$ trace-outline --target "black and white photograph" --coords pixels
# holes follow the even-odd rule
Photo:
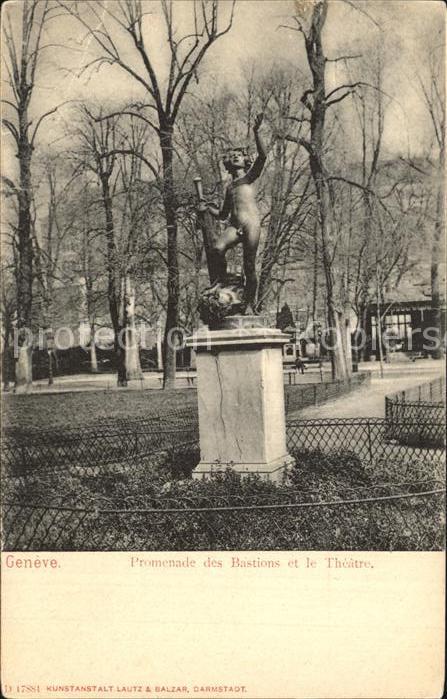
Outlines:
[[[348,566],[353,552],[444,551],[445,542],[445,11],[443,2],[424,0],[10,0],[2,7],[2,175],[1,180],[2,552],[234,552],[235,566],[262,567],[261,551],[334,551]]]

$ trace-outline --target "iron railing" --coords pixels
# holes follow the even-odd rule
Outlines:
[[[105,426],[61,431],[7,429],[3,446],[3,550],[267,550],[284,549],[361,550],[439,550],[444,546],[443,509],[444,442],[438,439],[443,425],[435,420],[404,420],[394,414],[383,419],[357,418],[314,420],[287,420],[287,446],[296,459],[295,477],[299,479],[300,467],[313,458],[320,464],[330,457],[345,471],[360,466],[375,474],[387,472],[387,482],[348,489],[338,488],[305,492],[267,484],[254,493],[232,494],[225,483],[211,495],[199,487],[182,494],[181,486],[166,484],[166,477],[188,477],[198,460],[198,422],[196,410],[181,410],[157,417],[109,421]],[[426,401],[420,400],[418,405],[423,410]]]
[[[385,415],[389,436],[403,444],[416,444],[436,447],[445,445],[445,421],[446,417],[445,398],[445,377],[440,377],[434,380],[385,396]]]
[[[55,435],[51,433],[19,434],[12,435],[3,440],[3,473],[5,477],[28,478],[41,476],[45,473],[57,473],[68,470],[73,473],[90,473],[94,475],[110,471],[110,466],[114,464],[119,468],[144,457],[151,458],[157,463],[162,455],[167,458],[180,457],[186,446],[198,446],[198,424],[192,415],[189,423],[185,422],[175,428],[173,424],[139,420],[119,427],[73,430]],[[408,463],[417,459],[442,463],[444,458],[445,434],[444,423],[439,421],[393,420],[378,418],[335,418],[309,420],[291,419],[287,420],[287,443],[290,451],[307,451],[318,450],[325,452],[342,450],[352,452],[368,463],[393,459],[401,463]]]
[[[31,478],[67,470],[73,473],[108,473],[114,463],[118,469],[143,457],[153,458],[155,464],[161,456],[180,458],[186,447],[198,446],[198,422],[191,416],[190,423],[185,422],[176,428],[173,424],[141,420],[118,427],[73,430],[55,435],[42,433],[9,436],[3,440],[3,477]],[[418,459],[442,463],[444,458],[444,424],[439,422],[392,421],[380,418],[346,418],[342,419],[317,419],[311,420],[289,419],[287,423],[287,442],[290,451],[351,451],[368,463],[393,459],[401,463],[408,463]]]
[[[49,504],[42,503],[28,504],[10,501],[3,504],[3,551],[36,550],[102,550],[150,551],[225,550],[249,551],[262,550],[440,550],[444,547],[443,520],[445,494],[441,482],[432,480],[424,482],[372,486],[338,493],[325,500],[313,492],[306,493],[278,488],[270,497],[263,494],[262,499],[227,495],[186,497],[159,496],[135,503],[127,501],[119,505],[98,500],[94,505],[67,504],[62,498]]]
[[[352,375],[351,377],[345,380],[337,380],[318,383],[289,385],[285,385],[285,401],[286,413],[291,413],[312,405],[317,405],[346,394],[358,388],[364,387],[369,385],[371,380],[371,372],[361,372]]]
[[[443,427],[442,424],[434,423],[423,425],[411,421],[401,422],[397,425],[390,425],[386,419],[378,418],[335,418],[337,419],[291,420],[287,422],[287,442],[290,451],[319,451],[323,453],[342,452],[350,452],[355,454],[363,461],[371,464],[379,462],[388,461],[404,464],[420,460],[442,464],[444,460],[444,441],[439,442],[438,437]],[[396,437],[397,427],[399,428],[399,436],[406,434],[414,434],[414,439],[409,442],[402,442]],[[417,439],[422,432],[422,439]]]
[[[392,402],[405,403],[425,402],[432,403],[445,403],[445,397],[446,385],[444,376],[441,376],[431,381],[407,388],[401,391],[395,392],[387,396],[387,399]]]

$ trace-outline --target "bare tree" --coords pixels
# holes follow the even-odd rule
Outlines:
[[[352,193],[348,191],[348,217],[342,202],[345,186],[363,193],[366,227],[362,234],[366,249],[368,243],[371,201],[387,209],[374,189],[382,140],[384,112],[381,85],[381,74],[382,66],[378,65],[376,78],[372,83],[361,79],[349,80],[329,90],[326,84],[326,67],[332,62],[342,61],[346,65],[349,60],[361,58],[359,54],[348,54],[330,59],[324,54],[323,35],[329,5],[327,0],[316,0],[312,6],[295,2],[296,12],[293,26],[287,27],[302,35],[311,74],[311,86],[302,93],[301,100],[304,110],[295,118],[299,125],[308,123],[308,137],[288,135],[290,139],[303,146],[307,151],[316,193],[321,243],[321,254],[326,286],[327,316],[333,376],[343,379],[351,373],[350,320],[350,258],[354,220],[351,215]],[[328,157],[328,145],[330,137],[338,130],[343,134],[338,117],[329,122],[328,115],[334,116],[334,108],[349,97],[357,96],[362,100],[365,92],[370,90],[377,96],[377,112],[373,115],[376,122],[371,140],[367,140],[367,131],[363,129],[363,160],[360,181],[348,177],[334,165],[334,158]],[[379,26],[361,6],[346,0],[348,4]],[[340,254],[345,256],[345,264],[340,263]]]
[[[12,137],[15,146],[18,163],[18,175],[16,180],[4,179],[7,186],[17,199],[17,307],[18,353],[16,364],[16,391],[28,390],[32,380],[32,344],[27,336],[31,331],[32,298],[33,294],[32,183],[31,166],[38,132],[41,125],[47,117],[56,111],[57,107],[51,109],[37,117],[30,117],[30,106],[42,52],[45,47],[42,38],[45,23],[51,19],[54,8],[45,0],[25,0],[18,5],[8,5],[5,12],[3,31],[5,49],[4,56],[8,97],[2,100],[11,115],[3,118],[3,124]],[[15,23],[20,22],[20,27]]]
[[[157,74],[145,27],[153,10],[151,4],[136,0],[113,4],[96,0],[92,2],[86,1],[81,5],[59,0],[59,4],[84,26],[100,54],[87,64],[84,69],[112,64],[120,68],[145,90],[150,102],[142,108],[132,110],[151,127],[157,135],[162,157],[163,179],[163,199],[167,236],[168,295],[166,312],[164,372],[164,387],[174,387],[175,375],[175,349],[168,340],[178,321],[179,285],[178,248],[177,239],[178,227],[174,169],[174,128],[185,96],[208,49],[232,27],[234,3],[224,4],[217,1],[194,0],[190,5],[192,29],[179,37],[176,26],[174,4],[171,0],[162,0],[161,5],[164,24],[170,55],[169,68],[166,80]],[[118,48],[120,40],[130,40],[132,56]],[[222,13],[227,14],[227,19],[219,29]],[[137,61],[140,68],[135,67]]]
[[[346,337],[344,309],[337,302],[333,258],[333,242],[335,237],[330,180],[323,160],[325,149],[325,133],[326,115],[329,108],[352,93],[353,87],[349,85],[341,85],[327,93],[325,74],[327,59],[324,52],[322,35],[327,16],[328,8],[328,0],[316,0],[312,7],[310,20],[304,16],[307,12],[302,10],[300,3],[296,2],[295,24],[292,28],[300,33],[303,37],[312,80],[311,87],[304,91],[300,99],[306,111],[296,121],[309,122],[309,137],[288,137],[304,147],[308,153],[310,168],[316,192],[321,240],[321,251],[326,283],[327,316],[333,377],[342,379],[349,375],[349,363],[348,354],[351,350],[346,347]]]
[[[361,187],[359,201],[354,201],[351,195],[349,210],[361,225],[354,231],[354,239],[348,247],[346,258],[349,265],[349,271],[347,283],[350,288],[354,308],[357,318],[357,328],[365,331],[368,308],[373,293],[375,297],[381,294],[383,282],[383,273],[382,256],[377,247],[383,248],[383,242],[378,234],[378,229],[374,230],[375,192],[380,165],[380,159],[384,129],[386,104],[382,86],[383,82],[383,46],[379,40],[372,50],[373,55],[355,62],[355,69],[345,64],[351,86],[360,82],[361,77],[367,76],[372,89],[367,92],[358,90],[353,92],[352,102],[359,126],[361,153],[359,180]],[[366,347],[362,346],[359,357],[364,358]],[[380,269],[374,265],[380,257]]]
[[[123,326],[121,322],[122,318],[122,284],[121,261],[117,245],[114,207],[113,200],[116,190],[119,173],[117,166],[117,151],[121,150],[122,142],[117,125],[119,117],[111,116],[105,120],[96,118],[85,105],[81,110],[81,116],[76,130],[76,134],[79,142],[79,148],[74,151],[74,157],[77,161],[77,168],[93,174],[100,189],[100,194],[104,217],[104,232],[106,255],[107,294],[110,316],[115,338],[115,353],[117,364],[117,381],[119,386],[125,386],[127,382],[125,362],[125,352],[122,340]]]
[[[308,250],[313,231],[314,195],[306,159],[301,156],[303,152],[299,145],[288,140],[287,133],[295,108],[295,90],[290,76],[283,71],[276,69],[263,89],[268,92],[262,101],[270,100],[270,123],[273,136],[272,157],[264,180],[265,186],[259,190],[260,199],[268,202],[264,223],[266,227],[261,257],[257,303],[258,311],[264,306],[272,292],[272,288],[278,281],[275,277],[278,268],[282,268],[284,278],[287,266],[299,261]]]
[[[81,224],[81,250],[79,275],[84,287],[84,296],[85,310],[89,328],[90,356],[90,370],[95,374],[98,370],[98,366],[95,337],[98,315],[101,311],[102,303],[105,293],[101,287],[102,273],[101,267],[98,263],[98,252],[96,249],[95,240],[97,237],[97,231],[91,220],[88,209],[87,210],[87,216],[84,216]]]
[[[32,227],[32,233],[34,264],[34,278],[37,282],[34,291],[35,302],[40,301],[41,312],[38,324],[49,331],[53,331],[56,289],[71,281],[65,273],[63,263],[64,252],[68,250],[72,240],[78,211],[70,198],[72,180],[68,173],[63,171],[65,167],[65,160],[51,152],[47,152],[39,160],[40,184],[35,187],[35,201],[42,198],[45,202],[41,215],[35,214],[35,223]],[[51,347],[51,341],[48,351],[49,384],[53,383],[53,361],[56,356],[56,348]],[[37,226],[39,219],[41,225]]]
[[[13,272],[14,272],[13,265],[3,256],[0,273],[0,293],[1,325],[1,367],[4,390],[8,390],[10,381],[13,374],[13,349],[12,344],[14,327],[16,323],[17,299],[16,300],[17,287]]]
[[[433,352],[433,357],[441,358],[441,287],[440,276],[441,254],[441,245],[444,228],[444,189],[445,167],[445,47],[444,30],[438,34],[439,43],[430,50],[427,57],[425,74],[418,74],[418,82],[430,120],[434,138],[433,149],[435,153],[435,163],[430,185],[436,189],[436,202],[431,250],[431,303],[433,316],[432,320],[437,336],[437,346]]]

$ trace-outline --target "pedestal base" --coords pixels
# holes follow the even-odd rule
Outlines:
[[[224,463],[209,463],[201,461],[195,469],[192,474],[193,479],[204,479],[208,478],[214,474],[225,472],[228,468],[242,476],[246,476],[250,474],[255,474],[259,476],[264,480],[268,480],[272,482],[280,484],[286,478],[288,471],[295,465],[295,460],[290,455],[286,455],[268,463],[236,463],[232,462]]]
[[[256,473],[273,481],[281,481],[284,473],[294,462],[287,452],[285,424],[282,347],[290,338],[277,329],[255,326],[251,318],[233,320],[236,326],[212,331],[203,329],[186,343],[196,351],[199,418],[200,450],[201,460],[192,477],[207,477],[212,473],[221,472],[229,468],[240,474]]]

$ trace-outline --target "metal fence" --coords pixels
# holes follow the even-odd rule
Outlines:
[[[4,504],[3,521],[3,551],[32,550],[110,550],[145,551],[230,550],[245,551],[268,550],[441,550],[444,545],[443,527],[444,491],[441,483],[435,480],[421,482],[372,486],[338,493],[326,500],[316,493],[306,493],[278,488],[271,494],[262,493],[262,504],[259,497],[225,495],[213,496],[147,498],[144,503],[127,502],[119,507],[103,502],[96,506],[69,506],[62,499],[51,504],[25,504],[11,501]]]
[[[183,411],[177,411],[162,416],[108,421],[104,426],[62,430],[57,432],[40,430],[21,430],[17,428],[5,430],[2,446],[2,456],[3,472],[5,476],[27,477],[35,471],[60,471],[68,468],[83,472],[88,471],[96,473],[114,463],[127,463],[139,457],[158,454],[180,448],[185,444],[196,443],[198,438],[198,419],[194,412],[187,414]]]
[[[423,383],[389,395],[387,397],[388,401],[395,403],[411,403],[420,402],[441,403],[445,403],[445,394],[446,388],[445,377],[441,376],[429,382]]]
[[[401,464],[408,464],[419,460],[440,464],[444,462],[444,447],[442,442],[434,445],[443,425],[436,423],[425,425],[408,421],[398,423],[400,437],[404,434],[414,434],[413,442],[396,439],[397,424],[390,425],[386,419],[378,418],[344,418],[338,419],[290,420],[287,424],[287,442],[290,451],[312,451],[317,450],[323,453],[340,452],[350,452],[355,454],[364,462],[372,464],[386,461]],[[417,435],[422,429],[424,432],[422,441],[417,439]]]
[[[3,440],[3,473],[5,477],[26,478],[64,471],[96,474],[110,471],[110,466],[114,464],[119,468],[144,457],[152,458],[155,465],[162,457],[166,460],[181,457],[186,447],[198,446],[198,421],[196,415],[190,414],[188,421],[182,413],[182,422],[174,413],[161,419],[144,419],[106,425],[101,428],[86,428],[79,430],[67,430],[58,434],[41,432],[12,433]],[[303,420],[294,418],[287,421],[287,441],[290,452],[316,450],[324,452],[344,450],[357,454],[360,459],[369,463],[393,459],[404,464],[419,459],[442,463],[444,458],[445,435],[444,422],[434,415],[432,420],[411,420],[399,418],[343,418]]]
[[[391,394],[385,397],[385,414],[389,436],[404,444],[416,444],[436,447],[445,445],[445,421],[446,417],[445,398],[445,377],[440,377],[432,381]]]
[[[70,443],[64,438],[61,444],[38,442],[28,448],[29,460],[21,470],[11,463],[4,469],[3,550],[272,550],[277,549],[364,550],[437,550],[443,547],[443,492],[444,450],[399,444],[390,435],[386,419],[297,420],[287,422],[288,447],[297,461],[293,487],[279,487],[267,482],[258,483],[253,493],[250,489],[232,494],[232,485],[224,482],[210,495],[207,482],[174,482],[173,491],[163,485],[175,458],[183,469],[189,458],[189,471],[198,461],[197,425],[192,421],[187,429],[154,433],[137,441],[138,431],[118,432],[111,430],[80,435]],[[354,482],[353,470],[369,468],[376,484],[355,488],[341,488],[336,470],[332,487],[306,492],[294,488],[309,457],[319,466],[328,458]],[[157,460],[162,454],[163,479],[156,484]],[[387,474],[386,483],[377,483],[383,473]]]
[[[443,509],[444,441],[438,441],[443,424],[436,420],[404,420],[399,413],[382,419],[357,418],[314,420],[287,419],[287,447],[297,460],[294,485],[279,487],[267,482],[258,483],[252,492],[235,481],[236,493],[225,482],[226,475],[215,476],[217,485],[211,494],[208,483],[184,481],[166,489],[166,478],[187,477],[198,461],[198,419],[196,410],[178,410],[158,417],[108,421],[105,426],[58,432],[6,430],[3,448],[3,550],[273,550],[277,549],[324,550],[439,550],[444,546]],[[339,478],[335,475],[336,486],[307,492],[296,488],[302,466],[311,458],[319,464],[330,458],[347,471],[361,467],[376,475],[370,484],[348,489],[339,487]],[[342,389],[324,387],[325,396]],[[377,483],[381,473],[387,473],[386,483]],[[302,386],[296,388],[313,390],[313,386]],[[156,482],[157,470],[164,475]]]
[[[286,413],[290,413],[312,405],[317,405],[345,394],[355,389],[368,386],[371,380],[371,372],[360,372],[353,375],[346,380],[338,380],[309,384],[285,385],[285,401]]]
[[[24,428],[19,426],[9,427],[3,430],[2,451],[2,463],[6,474],[27,477],[35,470],[58,471],[68,467],[72,469],[97,471],[114,463],[127,463],[143,456],[154,455],[197,442],[198,438],[198,414],[196,406],[189,406],[187,410],[183,408],[164,414],[150,417],[123,419],[109,419],[105,424],[73,429],[51,430]],[[350,381],[337,381],[318,384],[305,384],[286,387],[285,394],[286,409],[289,414],[310,404],[314,405],[338,396],[363,385],[370,380],[370,373],[356,374]]]
[[[110,472],[111,465],[116,464],[118,469],[145,457],[152,458],[154,465],[163,457],[165,461],[181,457],[187,447],[198,446],[198,421],[191,415],[189,422],[185,421],[177,426],[168,421],[141,420],[126,424],[101,428],[66,431],[57,435],[40,433],[24,438],[17,434],[3,440],[3,477],[30,479],[49,473],[65,472],[98,474]],[[371,463],[392,459],[400,463],[408,463],[419,459],[439,463],[443,463],[445,442],[444,424],[436,421],[422,422],[383,419],[379,418],[346,418],[342,419],[317,419],[311,420],[289,419],[287,423],[287,442],[290,451],[347,451],[357,454],[361,460]]]

